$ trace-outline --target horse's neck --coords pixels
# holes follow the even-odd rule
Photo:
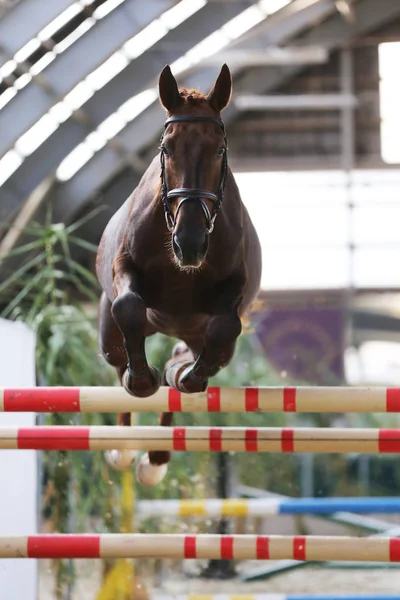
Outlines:
[[[160,176],[159,157],[155,157],[143,175],[131,198],[131,210],[133,213],[148,214],[148,218],[152,217],[158,219],[163,214],[162,209],[161,195]]]
[[[147,262],[147,258],[165,253],[165,239],[166,227],[164,213],[162,206],[160,189],[159,156],[158,161],[154,159],[145,172],[129,200],[129,217],[125,223],[125,242],[134,261],[142,262],[143,261]],[[147,249],[143,252],[143,248]]]

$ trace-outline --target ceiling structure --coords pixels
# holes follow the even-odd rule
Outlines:
[[[314,119],[313,133],[316,127],[324,137],[334,127],[334,156],[327,150],[327,159],[346,168],[356,166],[360,157],[354,139],[354,127],[365,128],[369,116],[371,94],[375,102],[378,89],[376,52],[377,42],[371,42],[370,70],[360,78],[369,81],[366,92],[357,79],[357,69],[367,69],[357,57],[357,42],[387,28],[392,39],[399,34],[400,4],[397,0],[181,0],[56,0],[38,3],[34,0],[4,3],[0,15],[0,221],[18,225],[0,232],[0,255],[20,241],[20,229],[33,216],[41,219],[46,203],[51,202],[54,220],[68,222],[101,203],[107,208],[84,227],[83,236],[96,243],[108,218],[123,202],[139,179],[156,148],[164,117],[157,96],[157,78],[163,66],[170,63],[180,84],[208,91],[219,71],[218,58],[247,52],[250,64],[233,61],[234,99],[223,115],[228,127],[231,166],[259,170],[275,164],[279,146],[268,149],[266,139],[273,137],[281,145],[287,131],[276,134],[277,121],[291,130],[293,117],[306,138],[310,133],[304,119]],[[240,96],[279,95],[287,101],[299,102],[300,93],[307,93],[314,110],[274,109],[251,111],[240,106]],[[314,46],[316,55],[327,54],[327,61],[316,65],[296,62],[296,49],[312,52]],[[337,106],[323,110],[314,103],[321,101],[320,92],[332,92]],[[292,48],[292,63],[271,53],[269,60],[266,50]],[[364,106],[364,120],[357,125],[354,114],[355,108],[349,98]],[[380,141],[376,122],[374,148],[375,166],[381,162],[375,147]],[[331,74],[332,89],[323,83],[326,73]],[[326,119],[326,127],[320,125],[321,119]],[[315,158],[311,153],[310,162],[315,165]]]

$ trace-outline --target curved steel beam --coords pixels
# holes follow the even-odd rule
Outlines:
[[[249,6],[249,0],[240,0],[229,3],[210,3],[169,33],[151,49],[132,62],[81,107],[90,118],[90,123],[85,124],[69,119],[65,122],[30,156],[22,164],[8,181],[0,188],[14,197],[13,208],[17,209],[27,195],[45,178],[58,167],[60,163],[79,143],[83,142],[87,135],[130,98],[155,83],[155,79],[166,62],[172,62]],[[0,217],[7,218],[6,210],[0,207]],[[148,2],[160,2],[160,0],[148,0]]]
[[[85,240],[89,241],[97,246],[102,234],[109,220],[120,206],[127,199],[138,184],[140,180],[140,175],[130,170],[123,170],[118,177],[113,180],[102,193],[91,202],[85,210],[86,214],[98,206],[105,208],[85,223],[77,230],[76,235]],[[71,251],[72,257],[84,266],[90,269],[94,267],[95,255],[88,252],[80,247],[72,246]],[[70,213],[68,224],[79,218],[79,213]]]
[[[40,31],[76,0],[52,0],[48,2],[42,2],[35,0],[24,0],[24,2],[19,2],[8,12],[0,19],[0,68],[8,60],[12,58],[18,50],[22,48],[25,44],[37,35]]]
[[[174,0],[148,0],[144,3],[133,0],[127,0],[93,26],[89,31],[69,47],[48,66],[41,74],[40,80],[45,82],[45,86],[39,84],[35,78],[14,97],[0,112],[0,156],[12,147],[16,140],[42,116],[47,113],[52,106],[69,92],[81,81],[104,62],[128,40],[168,9],[174,5]],[[39,6],[53,3],[38,2]]]
[[[400,15],[400,5],[390,0],[380,0],[378,7],[375,0],[360,0],[357,21],[354,26],[344,23],[342,17],[336,13],[318,27],[311,29],[296,42],[300,44],[324,43],[329,50],[333,50],[354,37],[362,35],[381,26]],[[61,186],[55,199],[55,208],[60,220],[67,214],[69,205],[84,205],[89,190],[99,189],[118,173],[118,168],[122,168],[123,161],[116,156],[113,161],[105,148],[97,153],[72,179]],[[160,134],[164,117],[164,113],[159,104],[155,103],[117,135],[117,139],[133,155],[143,150]],[[301,71],[301,66],[281,68],[277,67],[269,69],[260,76],[260,70],[249,70],[233,84],[236,92],[251,90],[255,93],[267,92],[274,89],[288,79]],[[186,86],[195,86],[205,90],[212,84],[215,74],[211,74],[209,69],[202,69],[185,81]],[[227,124],[238,116],[239,112],[232,102],[224,113],[224,120]],[[264,36],[273,36],[277,40],[276,23],[274,27],[265,26]],[[284,23],[288,36],[288,23]],[[245,45],[249,47],[249,39]]]
[[[106,187],[101,190],[92,190],[94,194],[89,194],[89,199],[85,207],[85,214],[98,207],[105,209],[95,214],[76,231],[76,235],[81,238],[97,244],[106,225],[111,217],[140,181],[141,175],[130,167],[119,171],[118,176],[108,183]],[[70,250],[72,257],[89,268],[94,268],[95,254],[90,252],[75,245],[71,245]],[[57,186],[61,184],[55,184],[35,213],[33,218],[36,222],[45,223],[48,207],[57,193]],[[0,255],[0,275],[5,278],[19,268],[21,259],[18,255],[2,261]],[[68,213],[68,224],[82,217],[81,211],[82,207],[76,202]],[[31,241],[30,236],[22,232],[18,241],[18,246]],[[52,211],[53,222],[59,221],[59,211]],[[26,261],[34,256],[34,251],[24,256]],[[0,250],[2,243],[6,238],[0,242]],[[46,190],[49,191],[49,183]]]

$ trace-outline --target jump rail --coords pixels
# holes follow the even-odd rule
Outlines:
[[[378,539],[337,536],[333,537],[319,536],[294,536],[216,535],[202,534],[198,535],[166,534],[103,534],[99,535],[83,534],[47,534],[28,536],[0,536],[0,558],[159,558],[192,559],[261,560],[295,559],[302,561],[329,561],[333,560],[352,561],[400,562],[400,539],[387,537]]]
[[[0,412],[165,412],[319,412],[367,413],[372,412],[400,412],[400,388],[366,387],[237,387],[226,388],[210,387],[204,392],[195,394],[184,394],[167,387],[161,387],[151,398],[136,398],[131,396],[121,387],[35,387],[37,388],[0,389]]]
[[[346,511],[373,514],[381,514],[400,513],[400,497],[394,498],[383,497],[367,498],[302,498],[290,500],[281,500],[274,498],[245,499],[237,498],[226,499],[166,500],[142,500],[137,503],[137,513],[139,517],[206,517],[210,518],[255,516],[254,517],[301,514],[322,515],[329,515],[339,511]]]
[[[371,453],[400,453],[400,429],[322,428],[247,428],[171,427],[147,426],[133,427],[111,426],[39,426],[30,428],[0,427],[0,449],[71,450],[109,450],[113,449],[195,451],[275,452],[294,453],[308,452],[319,453],[362,452]]]

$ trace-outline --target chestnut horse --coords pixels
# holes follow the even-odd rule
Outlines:
[[[229,68],[224,64],[213,87],[207,96],[195,90],[179,89],[169,67],[164,68],[159,77],[159,97],[167,113],[159,154],[154,158],[134,192],[110,220],[102,236],[97,256],[97,275],[103,289],[99,310],[99,334],[101,349],[106,361],[116,368],[121,383],[130,394],[144,398],[158,391],[161,380],[158,371],[146,361],[145,338],[158,332],[183,340],[174,349],[172,358],[165,367],[163,383],[187,394],[206,390],[209,378],[229,363],[234,353],[236,341],[241,332],[241,319],[259,291],[261,271],[261,252],[258,238],[227,162],[227,140],[220,114],[230,101],[232,83]],[[155,485],[165,476],[170,455],[168,451],[151,451],[142,456],[137,468],[137,479],[144,485]],[[134,461],[135,451],[113,451],[107,454],[107,461],[116,468],[126,468]],[[172,425],[172,413],[162,413],[159,424],[166,426]],[[119,425],[130,425],[130,413],[119,415]]]

